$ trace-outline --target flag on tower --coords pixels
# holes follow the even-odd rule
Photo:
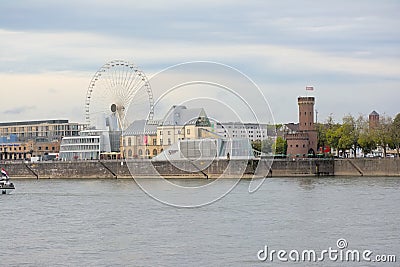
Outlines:
[[[314,89],[314,87],[312,86],[306,86],[306,90],[309,91],[313,91]]]

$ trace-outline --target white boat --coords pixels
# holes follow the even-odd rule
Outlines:
[[[0,194],[10,194],[15,190],[15,186],[14,185],[10,180],[7,172],[2,168],[1,170],[0,187]]]
[[[9,179],[5,180],[1,180],[0,183],[0,193],[3,194],[11,194],[15,189],[15,187],[13,183],[9,181]]]

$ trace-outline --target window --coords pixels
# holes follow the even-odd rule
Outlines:
[[[172,139],[168,138],[168,145],[171,145],[171,140]]]
[[[131,146],[132,144],[130,136],[128,139],[128,146]]]
[[[162,131],[160,131],[160,135],[162,135]]]
[[[132,150],[130,148],[128,151],[128,157],[132,157]]]
[[[157,141],[154,137],[153,141],[153,145],[157,145]]]
[[[187,129],[187,134],[190,135],[190,129]]]
[[[39,146],[38,149],[39,150],[43,149]]]
[[[303,148],[305,148],[305,144],[303,144]]]
[[[55,147],[52,147],[52,151],[56,150],[55,149]]]
[[[153,149],[153,156],[157,156],[157,150],[155,149]]]
[[[297,145],[296,143],[296,147],[299,147],[298,143]]]
[[[49,149],[46,145],[45,150],[49,150]]]
[[[163,145],[163,139],[160,139],[160,145]]]
[[[169,135],[171,135],[171,132],[169,131],[166,133]]]
[[[138,153],[140,157],[141,155],[142,157],[143,151],[142,153],[142,149],[139,149]]]
[[[150,154],[150,153],[149,149],[146,149],[146,156],[149,156]]]

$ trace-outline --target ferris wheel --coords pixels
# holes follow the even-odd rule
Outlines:
[[[148,109],[148,119],[153,120],[153,108],[154,104],[153,95],[150,85],[146,76],[137,66],[129,62],[121,60],[113,60],[103,65],[94,75],[89,85],[86,96],[85,105],[85,113],[86,123],[91,127],[97,127],[99,118],[109,116],[116,118],[119,130],[124,130],[128,124],[126,116],[129,107],[135,95],[140,93],[144,95],[143,100]]]

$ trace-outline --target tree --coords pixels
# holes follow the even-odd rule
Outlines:
[[[379,123],[376,127],[372,129],[372,132],[373,138],[377,145],[379,145],[383,150],[383,156],[386,157],[387,146],[390,144],[393,144],[391,136],[392,135],[390,130],[392,122],[392,121],[391,117],[384,116],[380,118]]]
[[[274,150],[276,155],[277,154],[286,155],[287,151],[287,141],[281,137],[279,135],[276,140],[273,146],[273,152]]]
[[[369,153],[370,153],[376,148],[376,144],[373,138],[373,136],[370,129],[369,128],[369,121],[367,120],[362,116],[360,116],[356,122],[358,130],[358,138],[357,142],[359,147],[362,149],[364,157]]]
[[[266,154],[272,153],[273,150],[274,140],[270,138],[268,138],[262,141],[258,140],[252,142],[252,147],[253,149]]]
[[[391,125],[390,130],[392,142],[397,152],[397,156],[400,157],[400,152],[399,154],[400,146],[400,113],[398,114],[397,114]]]
[[[327,120],[325,125],[326,125],[325,137],[326,141],[326,142],[331,148],[338,149],[338,144],[340,137],[337,132],[340,125],[334,122],[332,115],[330,115]]]
[[[255,140],[257,141],[252,141],[252,148],[257,151],[261,151],[261,141],[259,140]]]
[[[328,143],[331,147],[336,149],[339,150],[339,141],[341,134],[340,124],[336,124],[334,125],[333,125],[329,128],[328,129],[326,133],[326,138]]]
[[[327,134],[328,126],[324,124],[320,123],[317,123],[316,125],[318,140],[318,149],[321,148],[322,148],[322,153],[323,151],[325,146],[328,142],[327,141]]]
[[[343,124],[340,126],[341,130],[339,142],[339,147],[343,149],[344,150],[348,150],[352,149],[354,153],[354,157],[356,157],[356,153],[357,149],[359,146],[358,141],[362,127],[364,119],[361,115],[356,120],[352,115],[348,115],[343,118]]]
[[[376,144],[372,135],[369,129],[367,127],[365,130],[361,132],[360,136],[358,138],[358,144],[363,151],[364,153],[364,157],[369,153],[370,153],[376,148]]]
[[[274,141],[274,139],[270,138],[266,138],[268,139],[263,140],[261,144],[261,151],[264,153],[272,153],[273,149]]]

